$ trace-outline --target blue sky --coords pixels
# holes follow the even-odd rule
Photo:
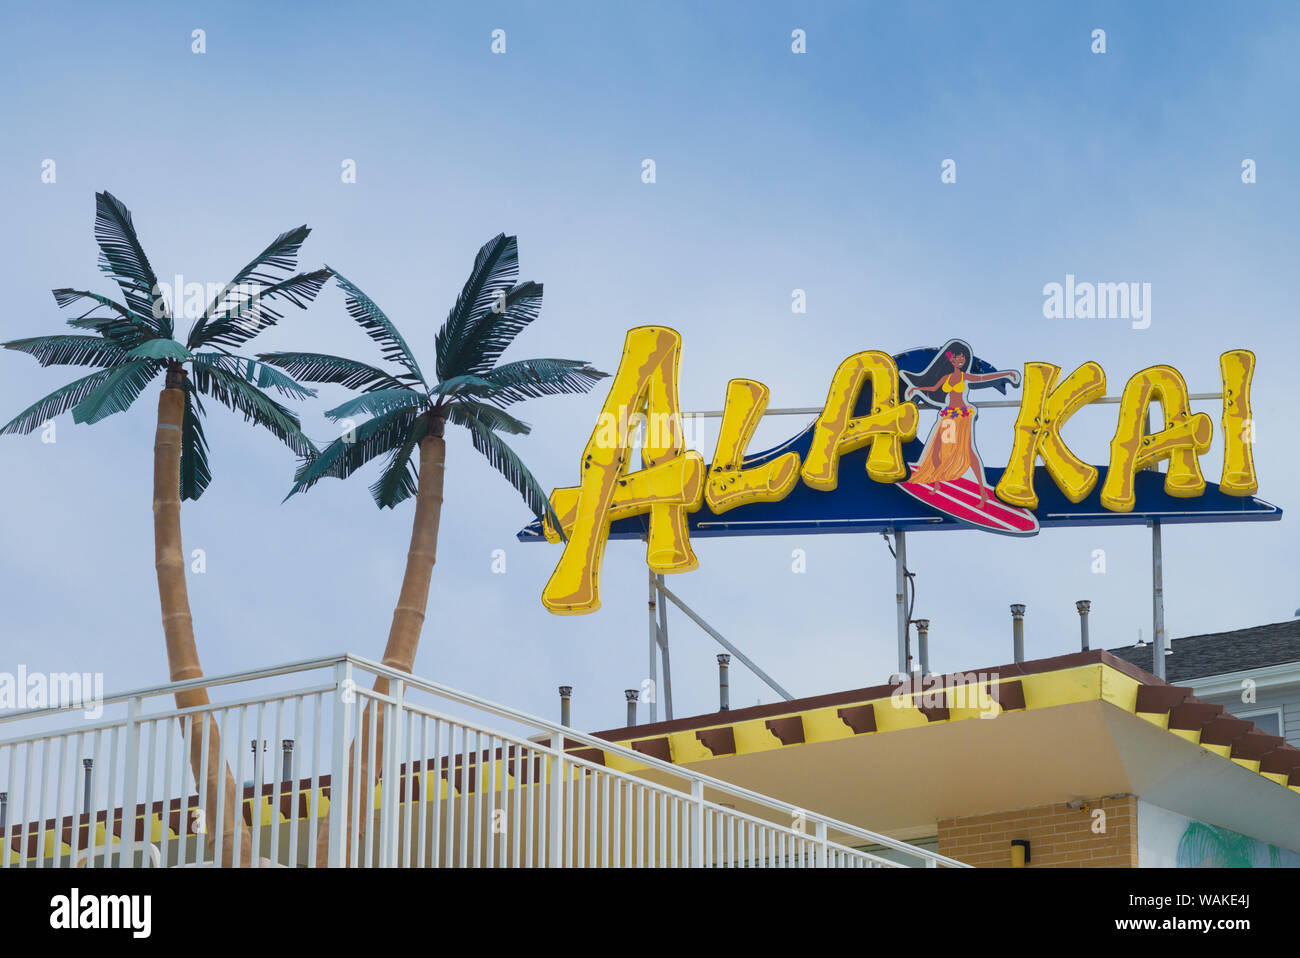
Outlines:
[[[337,267],[388,311],[429,366],[436,332],[482,243],[500,231],[519,235],[522,276],[546,283],[545,309],[505,358],[558,354],[614,370],[626,328],[653,322],[681,330],[683,408],[718,408],[728,379],[743,375],[769,384],[774,407],[818,404],[840,359],[863,348],[896,351],[961,335],[994,364],[1101,362],[1116,393],[1131,373],[1160,362],[1182,369],[1193,391],[1216,391],[1222,350],[1253,348],[1261,498],[1298,510],[1293,412],[1300,139],[1293,116],[1300,91],[1300,16],[1293,5],[1131,4],[477,4],[460,10],[432,4],[294,5],[12,4],[0,43],[0,199],[6,212],[4,339],[58,332],[63,319],[48,292],[55,286],[106,288],[94,266],[93,192],[107,188],[127,204],[159,276],[224,281],[279,232],[305,222],[314,228],[300,263]],[[183,515],[186,547],[206,550],[207,572],[189,581],[200,653],[210,675],[344,649],[380,656],[409,540],[411,506],[379,513],[361,481],[327,482],[282,506],[294,463],[290,452],[217,407],[208,416],[215,482]],[[91,428],[61,418],[55,445],[33,436],[0,440],[2,668],[101,671],[110,690],[166,679],[151,550],[150,492],[153,400]],[[451,437],[441,541],[417,672],[474,693],[551,716],[557,684],[575,685],[574,722],[595,729],[621,724],[622,695],[646,675],[644,550],[617,542],[606,552],[603,610],[581,619],[549,616],[538,599],[559,549],[514,542],[528,510],[459,434]],[[701,568],[670,585],[797,695],[883,682],[895,657],[892,560],[877,535],[697,541]],[[1066,652],[1076,645],[1075,598],[1092,598],[1094,645],[1118,646],[1150,633],[1149,545],[1144,529],[1049,530],[1029,543],[970,533],[912,537],[909,549],[936,669],[976,668],[1010,658],[1008,603],[1026,602],[1029,656]],[[1283,620],[1300,605],[1291,514],[1279,523],[1170,528],[1165,535],[1167,621],[1173,636]],[[547,487],[572,483],[604,391],[520,406],[535,432],[516,446]],[[1153,324],[1043,318],[1042,287],[1070,273],[1084,280],[1152,283]],[[332,287],[255,344],[374,356]],[[713,708],[715,645],[679,615],[670,622],[678,714]],[[5,419],[76,372],[0,355],[0,401]],[[1066,435],[1086,459],[1105,462],[1115,407],[1083,412]],[[1006,461],[1012,415],[989,409],[977,425],[985,463]],[[301,410],[311,436],[333,435],[321,412],[345,395],[328,389]],[[733,704],[773,698],[751,675],[734,668]],[[754,447],[785,439],[801,421],[765,421]],[[1212,481],[1219,471],[1218,405],[1207,404],[1217,436],[1202,465]],[[794,288],[807,290],[808,313],[790,313]],[[1242,159],[1256,160],[1258,183],[1241,183]],[[793,548],[807,551],[807,574],[791,573]],[[940,183],[941,161],[956,160],[957,183]],[[793,29],[807,31],[807,54],[790,52]],[[492,550],[506,549],[507,574],[492,574]],[[1089,51],[1094,28],[1106,30],[1106,54]],[[490,52],[492,30],[506,30],[506,54]],[[1107,550],[1107,573],[1090,572],[1095,548]],[[206,30],[206,53],[191,53],[192,30]],[[657,182],[640,181],[644,158],[655,159]],[[43,160],[56,161],[56,183],[41,182]],[[346,159],[356,161],[357,183],[340,181]]]

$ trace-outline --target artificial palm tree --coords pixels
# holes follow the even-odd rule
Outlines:
[[[435,380],[430,383],[396,326],[363,291],[337,273],[349,314],[380,347],[384,359],[398,367],[390,371],[350,359],[317,353],[279,352],[257,357],[306,382],[333,383],[362,390],[360,395],[324,413],[336,422],[358,416],[371,417],[333,442],[299,469],[288,498],[326,477],[346,477],[377,456],[387,455],[387,462],[370,492],[378,508],[391,508],[414,495],[416,504],[407,563],[382,662],[393,669],[412,672],[425,613],[435,557],[443,495],[445,452],[444,427],[447,422],[468,428],[475,448],[519,491],[535,517],[549,516],[555,528],[561,528],[545,491],[500,434],[527,434],[531,428],[501,408],[521,400],[548,395],[586,392],[605,374],[578,360],[534,359],[496,365],[501,354],[541,310],[543,285],[532,282],[516,283],[518,260],[516,237],[501,234],[482,246],[463,290],[435,338]],[[365,714],[359,730],[362,743],[362,781],[369,781],[369,725]],[[376,765],[382,769],[383,712],[376,725]],[[318,840],[318,861],[324,855],[327,832],[323,825]],[[390,683],[380,676],[374,690],[386,695]]]
[[[223,287],[197,319],[183,342],[177,338],[173,316],[135,231],[129,210],[109,192],[97,193],[95,234],[101,253],[100,268],[120,286],[122,301],[80,289],[57,289],[52,292],[59,307],[90,300],[91,308],[67,322],[85,334],[41,336],[2,343],[5,348],[26,352],[43,365],[97,366],[99,370],[60,388],[27,408],[0,430],[0,434],[27,434],[71,408],[75,423],[95,423],[129,408],[156,376],[166,373],[159,401],[154,452],[153,497],[156,572],[171,681],[178,682],[202,677],[188,599],[180,527],[180,500],[198,500],[211,479],[201,397],[210,398],[263,427],[305,459],[316,452],[295,414],[268,396],[266,388],[299,400],[315,394],[279,370],[231,352],[282,318],[272,305],[284,300],[301,308],[313,299],[331,274],[327,269],[290,275],[309,230],[306,225],[282,234]],[[206,807],[214,815],[224,769],[223,865],[232,863],[239,794],[223,760],[215,719],[208,715],[209,738]],[[178,709],[210,705],[204,687],[175,693]],[[195,728],[190,759],[197,785],[203,759],[200,729]],[[249,863],[251,845],[240,816],[241,862]],[[215,842],[215,831],[207,827],[209,845]]]

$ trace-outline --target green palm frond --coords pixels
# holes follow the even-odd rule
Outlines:
[[[259,360],[283,369],[297,380],[305,382],[339,384],[350,389],[362,389],[369,391],[407,388],[403,382],[380,369],[354,360],[327,354],[304,352],[274,352],[257,355]]]
[[[361,414],[372,416],[382,416],[395,409],[410,408],[429,405],[428,397],[416,391],[404,388],[368,391],[323,413],[328,418],[335,421]]]
[[[70,365],[107,367],[125,361],[128,353],[120,347],[100,336],[56,335],[22,339],[0,344],[5,348],[27,353],[33,356],[41,366]]]
[[[498,302],[500,294],[509,291],[514,285],[518,270],[517,237],[499,234],[482,246],[476,257],[472,271],[451,311],[436,335],[437,374],[440,381],[475,371],[475,356],[468,346],[478,320]]]
[[[186,381],[184,387],[185,399],[184,416],[181,433],[181,449],[180,480],[182,500],[197,500],[212,480],[208,455],[208,447],[202,428],[201,416],[204,411],[200,398],[192,383]]]
[[[384,415],[366,421],[346,435],[335,440],[317,454],[307,457],[295,474],[295,483],[285,500],[311,487],[322,478],[345,478],[377,456],[390,452],[401,447],[419,415],[418,409],[394,409]]]
[[[297,274],[274,284],[261,286],[252,292],[246,287],[229,288],[219,297],[220,304],[214,317],[204,316],[192,329],[187,341],[193,349],[201,345],[238,347],[283,319],[283,314],[269,304],[284,299],[301,309],[305,309],[333,274],[328,268],[310,272]]]
[[[268,247],[237,273],[208,306],[203,318],[212,317],[230,290],[243,284],[272,285],[279,282],[295,268],[301,247],[310,233],[310,229],[305,224],[295,229],[280,234]]]
[[[439,382],[428,388],[431,395],[483,394],[491,392],[493,388],[492,383],[482,377],[471,375],[460,375]]]
[[[302,399],[313,398],[317,395],[317,391],[301,384],[285,373],[269,365],[245,358],[232,357],[243,363],[246,375],[251,381],[251,377],[256,376],[256,384],[262,389],[271,388],[288,397]]]
[[[93,424],[130,407],[148,384],[165,367],[155,360],[141,359],[128,361],[110,368],[108,377],[72,409],[74,422]]]
[[[66,385],[42,398],[20,413],[0,430],[0,435],[8,434],[25,435],[78,404],[104,382],[115,371],[111,368],[98,371]]]
[[[549,395],[587,393],[596,382],[609,375],[582,361],[558,359],[530,359],[504,364],[481,374],[483,378],[495,387],[490,394],[491,399],[504,405],[528,399]]]
[[[154,338],[139,345],[130,350],[128,354],[131,358],[163,360],[181,362],[190,360],[194,358],[190,351],[174,340],[167,338]]]
[[[340,274],[335,273],[338,284],[346,292],[346,307],[349,314],[380,347],[384,358],[402,365],[421,382],[425,380],[411,350],[393,323],[366,294]]]
[[[228,373],[262,389],[272,388],[287,397],[297,399],[312,398],[316,396],[316,391],[300,384],[292,377],[268,364],[227,353],[201,353],[193,355],[194,364],[220,368]]]
[[[368,488],[378,508],[391,508],[415,494],[418,489],[418,472],[412,460],[413,451],[427,433],[428,417],[420,416],[413,424],[401,446],[394,450],[380,478]]]
[[[317,454],[316,446],[303,434],[298,416],[264,393],[254,384],[215,365],[195,363],[193,367],[194,386],[201,393],[244,415],[245,421],[251,421],[265,428],[301,457],[308,457]]]
[[[123,319],[129,319],[131,314],[125,307],[110,298],[88,291],[78,290],[70,288],[60,288],[51,291],[59,307],[64,308],[73,303],[83,299],[90,299],[96,304],[82,316],[87,316],[98,308],[106,307],[114,311]]]
[[[153,330],[137,322],[102,316],[67,319],[67,325],[75,328],[92,330],[124,349],[130,349],[157,337]]]
[[[461,373],[483,375],[493,367],[502,353],[523,329],[537,318],[542,307],[543,295],[542,283],[527,282],[512,288],[479,316],[465,336],[454,368]]]
[[[67,320],[67,324],[76,328],[94,330],[125,350],[157,335],[154,325],[135,317],[122,305],[111,299],[92,292],[67,288],[51,290],[59,307],[64,308],[83,299],[90,299],[94,305],[79,316]],[[102,307],[112,310],[112,315],[92,315]]]
[[[352,442],[338,439],[300,465],[288,498],[326,477],[344,478],[381,454],[389,458],[371,493],[380,508],[391,507],[417,492],[418,474],[411,457],[428,427],[428,413],[471,430],[476,448],[515,486],[537,517],[547,517],[558,527],[548,496],[517,456],[497,434],[528,435],[530,427],[498,406],[545,395],[586,392],[605,374],[580,361],[538,358],[493,369],[504,348],[540,313],[543,291],[541,283],[515,283],[519,261],[516,238],[499,234],[479,250],[470,276],[436,337],[438,383],[427,384],[406,342],[390,319],[355,285],[337,272],[334,277],[345,292],[349,314],[381,348],[384,359],[404,365],[406,372],[393,376],[379,368],[337,356],[302,352],[260,354],[259,359],[284,369],[303,381],[338,383],[364,393],[326,412],[335,421],[360,414],[372,417],[351,432]]]
[[[303,459],[319,453],[302,431],[298,417],[262,390],[274,390],[298,400],[314,396],[316,391],[299,384],[287,373],[262,362],[228,353],[224,347],[249,339],[281,316],[266,304],[286,300],[301,307],[314,298],[331,274],[328,269],[286,277],[309,231],[305,226],[280,235],[236,276],[218,296],[199,324],[200,341],[213,343],[217,351],[195,355],[173,337],[173,324],[152,267],[137,236],[130,211],[110,193],[96,193],[95,237],[100,249],[100,269],[115,281],[124,295],[121,302],[88,290],[61,288],[52,291],[59,307],[75,307],[80,313],[66,322],[88,334],[32,337],[0,344],[33,356],[41,365],[106,366],[55,391],[24,410],[0,430],[0,434],[27,434],[70,409],[76,422],[94,423],[130,407],[149,383],[164,369],[180,371],[181,364],[192,363],[192,377],[180,379],[185,396],[181,435],[180,492],[183,499],[199,499],[212,479],[208,445],[203,428],[203,392],[270,431]]]
[[[532,430],[528,424],[489,404],[470,399],[463,398],[443,408],[447,421],[457,425],[469,426],[469,417],[477,419],[481,425],[493,431],[499,431],[517,435],[528,435]]]
[[[509,481],[521,495],[535,517],[544,522],[549,521],[554,529],[560,530],[563,539],[562,527],[545,491],[513,450],[493,431],[472,414],[465,412],[465,423],[471,431],[474,447],[486,457],[491,465]]]
[[[130,211],[107,191],[96,194],[96,213],[95,236],[101,251],[101,269],[115,280],[121,289],[131,312],[148,324],[157,335],[169,338],[173,336],[172,322],[165,303],[157,294],[159,284],[135,231]]]

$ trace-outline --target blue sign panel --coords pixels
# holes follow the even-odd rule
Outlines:
[[[967,395],[965,400],[943,406],[946,411],[957,405],[968,422],[960,423],[963,460],[958,467],[974,466],[960,479],[952,479],[938,471],[926,481],[917,481],[918,464],[925,462],[931,445],[938,442],[943,412],[926,442],[915,440],[903,445],[904,461],[912,467],[909,482],[885,483],[872,480],[866,472],[867,447],[841,456],[837,489],[820,491],[800,482],[780,501],[750,503],[716,515],[706,503],[687,519],[690,537],[757,535],[938,530],[974,527],[1009,535],[1034,535],[1040,528],[1070,526],[1141,525],[1157,519],[1163,524],[1278,520],[1283,510],[1256,497],[1228,495],[1208,480],[1203,493],[1193,498],[1172,497],[1164,491],[1165,474],[1144,470],[1135,476],[1136,507],[1129,513],[1104,509],[1099,498],[1108,469],[1098,466],[1099,477],[1088,496],[1076,504],[1065,497],[1043,466],[1036,467],[1034,487],[1040,501],[1033,511],[1005,505],[992,494],[1004,470],[982,466],[975,448],[973,432],[978,421],[977,404]],[[900,394],[927,388],[934,394],[951,391],[953,381],[963,393],[989,387],[1005,394],[1007,385],[1019,385],[1016,373],[999,373],[993,365],[970,355],[967,345],[955,339],[945,347],[914,349],[894,357],[900,372]],[[815,430],[815,422],[784,443],[745,459],[744,467],[758,466],[791,451],[806,459]],[[648,535],[648,514],[613,521],[610,536],[616,539],[640,539]],[[959,371],[939,386],[923,378],[943,352]],[[545,540],[536,520],[517,534],[521,541]],[[870,412],[870,397],[860,397],[855,416]]]

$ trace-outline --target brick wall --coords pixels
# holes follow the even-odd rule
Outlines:
[[[938,824],[938,852],[977,867],[1010,867],[1011,841],[1026,838],[1031,844],[1031,860],[1027,867],[1137,867],[1137,805],[1134,796],[1087,799],[1088,811],[1057,804],[956,819],[940,820]],[[1105,830],[1099,834],[1093,831],[1095,809],[1105,810]]]

